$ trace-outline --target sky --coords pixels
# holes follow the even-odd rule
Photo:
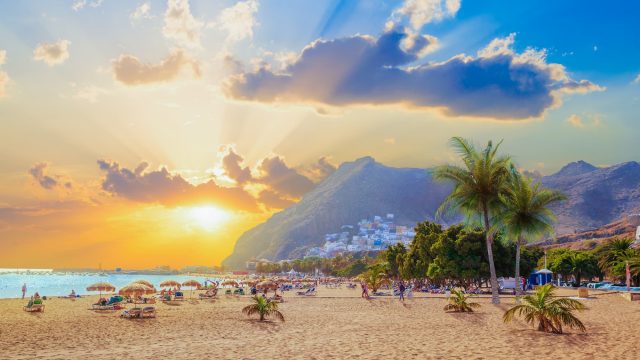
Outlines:
[[[0,1],[0,267],[62,267],[145,268],[157,266],[216,265],[229,255],[239,235],[302,197],[343,163],[368,155],[389,166],[426,168],[456,160],[447,139],[460,135],[481,144],[491,139],[504,140],[502,148],[524,169],[550,175],[570,161],[584,160],[598,166],[638,160],[640,85],[640,44],[637,2],[563,1],[490,1],[440,0],[356,1],[215,0],[121,1],[105,0],[31,1]]]

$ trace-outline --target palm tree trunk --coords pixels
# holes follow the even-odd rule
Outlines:
[[[521,252],[522,236],[519,236],[516,242],[516,247],[515,270],[515,276],[516,294],[517,296],[521,296],[523,292],[523,289],[521,289],[522,283],[520,280],[520,260]]]
[[[484,220],[486,235],[486,242],[490,272],[490,278],[492,297],[492,304],[500,304],[499,294],[499,290],[493,256],[492,246],[493,240],[493,235],[490,234],[490,229],[488,209],[486,203],[483,204],[483,212]]]

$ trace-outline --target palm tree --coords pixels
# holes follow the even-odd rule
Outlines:
[[[563,324],[572,328],[576,328],[582,332],[586,331],[584,324],[573,314],[573,310],[581,311],[587,308],[580,301],[568,298],[552,298],[555,289],[551,284],[547,284],[538,288],[534,295],[528,295],[523,297],[524,303],[515,306],[510,309],[504,314],[503,319],[505,323],[512,321],[516,315],[523,316],[526,322],[533,325],[537,324],[537,330],[540,331],[563,334]]]
[[[497,154],[500,144],[495,145],[490,141],[482,151],[478,151],[469,141],[459,137],[453,137],[451,141],[452,146],[459,154],[465,166],[445,165],[435,168],[433,175],[436,180],[453,182],[454,186],[451,193],[439,208],[437,213],[461,211],[470,220],[480,216],[484,225],[486,233],[485,237],[490,271],[490,280],[492,292],[492,303],[499,304],[498,284],[494,262],[492,245],[495,236],[491,231],[490,219],[499,205],[499,196],[504,190],[508,182],[510,158],[506,156],[498,156]]]
[[[382,286],[389,283],[389,280],[386,272],[387,268],[387,264],[385,263],[374,264],[368,267],[370,268],[360,276],[362,280],[364,280],[372,291],[372,293],[375,292]]]
[[[468,295],[463,292],[464,291],[453,289],[449,298],[449,304],[445,305],[444,309],[445,311],[462,312],[473,312],[473,308],[479,308],[481,304],[473,302],[468,302],[468,299],[473,295]]]
[[[633,240],[631,239],[618,238],[606,243],[596,250],[600,254],[600,258],[598,264],[603,271],[608,275],[612,277],[619,277],[621,273],[621,268],[620,264],[632,257],[636,251],[632,248]],[[622,274],[624,270],[624,264],[622,267]]]
[[[284,322],[284,317],[282,313],[278,310],[278,304],[274,301],[270,301],[264,297],[260,296],[254,296],[252,299],[254,303],[243,308],[242,312],[248,316],[251,316],[258,313],[260,317],[260,321],[264,321],[266,317],[273,316],[278,319]]]
[[[531,239],[553,232],[553,224],[555,217],[549,206],[554,203],[565,200],[566,196],[560,192],[542,187],[539,182],[534,183],[530,178],[521,175],[512,165],[509,185],[499,197],[501,205],[494,221],[494,231],[500,229],[504,230],[509,238],[516,240],[515,278],[518,283],[520,278],[520,262],[521,246]],[[519,285],[515,288],[517,295],[521,295],[521,289]]]

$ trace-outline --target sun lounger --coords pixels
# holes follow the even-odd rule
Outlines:
[[[182,292],[176,292],[174,296],[174,300],[184,300],[184,296]]]
[[[142,311],[142,309],[140,308],[131,308],[133,309],[125,310],[121,315],[121,317],[124,318],[137,318],[141,317]]]
[[[114,304],[109,305],[93,304],[91,310],[99,310],[103,311],[110,310],[117,310],[118,306]]]
[[[145,318],[155,318],[156,316],[156,311],[155,307],[144,307],[142,310],[141,317]]]
[[[311,287],[305,291],[297,292],[297,295],[302,296],[315,296],[316,294],[316,289],[315,287]]]
[[[29,303],[28,305],[23,307],[23,310],[27,312],[44,312],[45,306],[42,302],[42,300],[40,299],[35,299],[34,301]]]
[[[215,298],[217,295],[217,289],[210,289],[204,294],[199,294],[199,297],[202,299],[208,299]]]

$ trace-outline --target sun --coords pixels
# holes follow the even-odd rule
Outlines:
[[[205,230],[210,231],[214,230],[220,226],[224,223],[229,219],[230,215],[229,213],[219,208],[214,206],[207,205],[205,206],[201,206],[191,207],[188,211],[189,216],[194,223],[196,225],[200,227]]]

